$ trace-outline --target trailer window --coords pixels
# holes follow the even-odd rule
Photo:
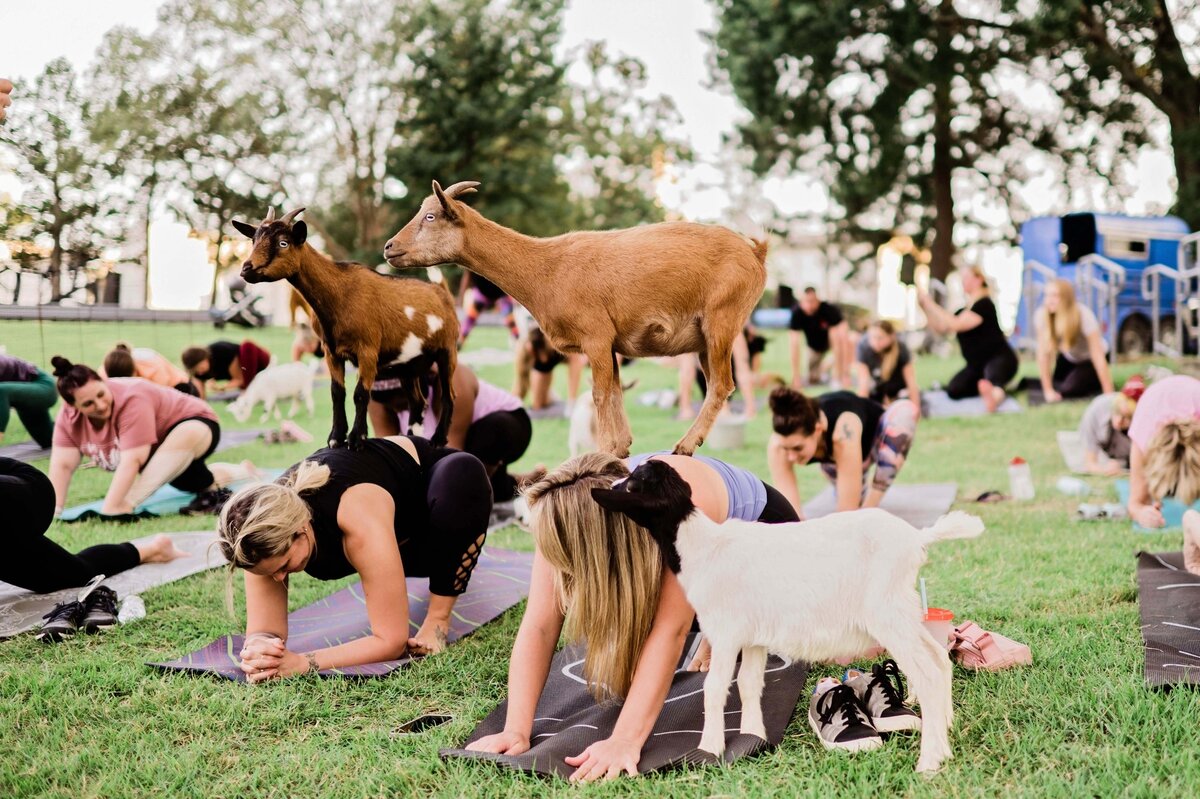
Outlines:
[[[1149,241],[1145,239],[1119,238],[1111,236],[1104,236],[1104,254],[1110,258],[1130,260],[1147,260],[1149,252]]]

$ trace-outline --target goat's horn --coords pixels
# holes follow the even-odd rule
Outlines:
[[[305,210],[305,207],[299,207],[287,213],[281,220],[285,224],[292,225],[294,218],[299,214]]]
[[[275,210],[273,205],[268,208],[267,216],[264,218],[263,225],[271,224],[275,219]]]
[[[482,184],[476,181],[460,181],[444,189],[444,193],[447,197],[454,198],[464,194],[474,193],[477,187]]]

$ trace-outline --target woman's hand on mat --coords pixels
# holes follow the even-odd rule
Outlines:
[[[510,755],[519,755],[529,750],[530,746],[528,735],[508,730],[481,738],[467,745],[467,750]]]
[[[702,636],[695,655],[686,668],[688,672],[708,672],[711,659],[711,645],[706,637]]]
[[[1046,403],[1056,403],[1062,401],[1063,397],[1059,392],[1051,388],[1043,391],[1044,399]]]
[[[449,630],[449,620],[433,620],[427,619],[414,636],[408,639],[407,646],[409,656],[426,656],[440,653],[446,648]]]
[[[307,661],[301,656],[295,653],[290,653],[279,638],[260,636],[255,636],[245,642],[240,654],[241,661],[240,667],[246,675],[249,682],[255,683],[274,678],[291,675],[283,670],[289,655],[299,658],[303,663],[301,670],[289,673],[302,673],[307,667]]]
[[[632,776],[638,776],[637,766],[640,759],[641,746],[628,741],[611,737],[592,744],[579,755],[565,758],[565,764],[576,767],[576,771],[568,778],[573,782],[589,782],[601,779],[614,779],[624,772]]]
[[[1156,504],[1148,504],[1133,509],[1131,516],[1136,523],[1145,528],[1160,528],[1165,526],[1165,520],[1159,508]]]

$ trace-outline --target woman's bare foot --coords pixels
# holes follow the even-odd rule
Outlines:
[[[1004,400],[1006,396],[1003,386],[997,386],[985,379],[980,379],[977,384],[978,391],[988,413],[995,413]]]
[[[449,618],[435,619],[427,618],[416,634],[408,640],[408,654],[415,656],[422,656],[438,654],[446,648],[449,630]]]
[[[182,557],[186,557],[189,553],[176,547],[170,536],[164,534],[157,536],[143,544],[137,545],[141,563],[166,563]]]
[[[1200,512],[1189,509],[1183,516],[1182,524],[1184,532],[1183,554],[1185,567],[1188,572],[1200,576]]]

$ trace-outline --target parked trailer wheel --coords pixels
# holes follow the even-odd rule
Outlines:
[[[1126,318],[1119,330],[1117,344],[1119,354],[1135,357],[1152,354],[1152,327],[1150,321],[1145,317],[1138,314],[1133,314]]]

